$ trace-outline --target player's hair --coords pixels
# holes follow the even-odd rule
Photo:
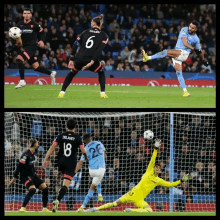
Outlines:
[[[31,138],[29,141],[29,145],[30,147],[34,147],[34,146],[37,141],[35,138]]]
[[[23,12],[26,11],[30,11],[31,15],[32,14],[32,10],[29,8],[25,8],[24,7]]]
[[[190,22],[197,27],[197,30],[200,25],[199,22],[198,22],[194,20],[195,21]]]
[[[102,14],[98,16],[93,18],[92,21],[94,21],[97,25],[97,26],[101,27],[103,23],[104,15]]]
[[[69,118],[67,122],[67,127],[69,130],[73,130],[75,127],[76,126],[76,122],[73,118]]]
[[[83,140],[87,140],[91,138],[91,134],[89,133],[87,133],[83,135]]]

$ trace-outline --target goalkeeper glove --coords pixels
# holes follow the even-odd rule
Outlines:
[[[203,64],[207,67],[209,65],[207,61],[203,60]]]
[[[161,144],[161,140],[159,139],[157,139],[155,140],[154,149],[158,150],[160,148]]]
[[[181,182],[185,182],[192,178],[189,174],[185,174],[187,175],[184,175],[181,181]]]

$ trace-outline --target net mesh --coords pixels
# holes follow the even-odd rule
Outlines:
[[[155,162],[161,165],[162,171],[159,177],[167,181],[180,179],[185,173],[190,173],[193,178],[187,182],[173,188],[174,189],[158,186],[144,199],[154,211],[166,212],[170,211],[205,212],[215,211],[216,175],[216,114],[209,112],[174,112],[170,113],[154,112],[55,112],[5,112],[5,119],[4,175],[5,179],[5,211],[16,211],[21,208],[27,189],[17,180],[11,188],[6,187],[12,178],[22,152],[28,149],[28,140],[33,137],[37,138],[40,146],[35,163],[36,174],[45,181],[49,188],[49,199],[48,208],[52,209],[52,201],[58,193],[63,182],[62,176],[57,169],[56,162],[56,153],[50,157],[50,161],[46,169],[42,169],[42,162],[55,137],[59,134],[66,131],[66,122],[69,117],[75,118],[77,122],[76,132],[81,136],[85,133],[90,132],[94,140],[101,141],[106,149],[106,172],[102,181],[102,194],[104,199],[101,203],[97,203],[97,192],[86,207],[96,207],[108,202],[112,202],[120,197],[138,183],[146,170],[152,155],[153,150],[151,141],[144,140],[143,135],[144,131],[151,129],[154,133],[154,137],[163,140]],[[73,179],[67,193],[59,206],[59,211],[76,210],[81,206],[92,182],[88,171],[88,164],[85,164]],[[38,211],[42,209],[42,199],[41,192],[39,189],[27,205],[27,211]],[[109,210],[111,211],[122,211],[126,208],[136,207],[132,204],[124,204]],[[78,162],[81,155],[78,151]],[[171,202],[173,207],[171,211]]]

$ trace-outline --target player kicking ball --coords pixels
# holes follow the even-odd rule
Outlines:
[[[127,203],[131,203],[135,205],[137,209],[126,208],[123,212],[137,212],[144,213],[153,212],[153,211],[147,202],[144,200],[156,186],[174,187],[175,186],[179,185],[183,181],[187,181],[191,178],[189,174],[185,175],[182,179],[175,182],[168,182],[158,177],[158,176],[161,172],[161,168],[160,165],[155,165],[155,162],[158,150],[159,149],[161,145],[161,141],[157,139],[156,141],[155,141],[153,154],[150,162],[146,171],[142,177],[141,181],[133,188],[129,192],[125,194],[117,200],[111,203],[104,204],[104,205],[87,210],[84,212],[94,212],[119,206],[119,205]]]
[[[201,58],[205,66],[208,66],[208,62],[204,60],[204,55],[201,49],[200,41],[196,33],[197,29],[198,31],[199,23],[196,21],[192,21],[189,26],[190,27],[183,27],[180,32],[175,49],[165,50],[162,51],[151,56],[147,55],[144,50],[142,50],[143,60],[145,63],[149,60],[157,59],[159,58],[163,58],[167,56],[172,58],[176,72],[178,80],[183,90],[183,97],[187,97],[191,94],[187,91],[185,83],[182,72],[182,62],[186,61],[191,51],[195,51]]]

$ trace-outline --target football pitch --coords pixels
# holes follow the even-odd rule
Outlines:
[[[28,212],[24,213],[16,212],[5,212],[5,216],[214,216],[217,214],[214,212],[163,212],[143,213],[139,213],[121,212],[93,212],[88,213],[68,212],[45,213],[39,212]]]
[[[182,89],[179,87],[160,87],[138,86],[106,86],[106,93],[109,98],[105,99],[100,98],[100,86],[78,86],[72,85],[68,87],[64,98],[57,98],[62,86],[60,85],[53,86],[49,85],[28,85],[19,89],[15,89],[15,85],[5,85],[4,104],[5,108],[216,108],[216,90],[213,88],[197,88],[189,87],[188,92],[192,95],[189,97],[182,97]]]

